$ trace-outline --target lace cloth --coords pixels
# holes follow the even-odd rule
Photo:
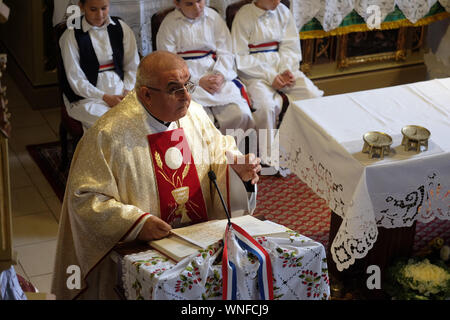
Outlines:
[[[377,227],[394,228],[411,226],[414,221],[428,222],[434,219],[450,220],[450,142],[447,137],[450,126],[450,78],[406,85],[295,102],[288,110],[279,131],[281,150],[280,165],[287,167],[328,203],[329,207],[344,220],[331,246],[332,256],[339,270],[346,269],[358,259],[366,256],[377,239]],[[412,151],[406,151],[401,144],[401,128],[408,124],[418,124],[432,131],[427,150],[417,154]],[[362,135],[369,131],[382,131],[393,137],[390,153],[382,160],[378,158],[369,159],[367,154],[361,152],[363,144]]]
[[[122,262],[122,277],[126,298],[132,300],[222,300],[222,262],[221,257],[223,245],[222,241],[209,247],[205,250],[200,250],[197,255],[189,256],[176,264],[153,250],[125,256]],[[256,237],[259,243],[269,254],[272,266],[274,299],[281,300],[312,300],[329,299],[330,291],[325,249],[321,244],[289,230],[287,238],[267,237]],[[259,291],[257,287],[259,262],[256,256],[249,254],[241,257],[239,271],[247,274],[240,286],[246,288],[244,297],[238,293],[237,299],[259,299]]]
[[[373,15],[374,10],[368,10],[370,6],[376,5],[379,9],[381,21],[382,23],[387,15],[395,10],[395,4],[399,7],[409,21],[415,23],[426,15],[434,4],[438,2],[450,13],[450,0],[356,0],[291,0],[291,10],[294,15],[299,30],[314,17],[322,24],[324,31],[330,31],[338,27],[346,16],[354,9],[367,23],[371,15]]]

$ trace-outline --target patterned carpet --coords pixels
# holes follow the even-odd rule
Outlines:
[[[316,196],[314,192],[295,175],[291,175],[285,178],[273,176],[262,176],[258,188],[258,204],[255,214],[262,214],[268,219],[281,224],[315,240],[321,242],[324,246],[328,246],[328,236],[330,225],[330,210],[326,205],[324,200]],[[59,198],[63,198],[68,169],[63,172],[59,171],[61,155],[59,142],[27,146],[28,151],[38,165]],[[429,241],[436,237],[444,238],[446,244],[450,244],[450,221],[436,220],[426,224],[417,223],[414,250],[416,252],[427,245]]]
[[[286,226],[327,246],[329,241],[328,237],[330,226],[330,218],[331,212],[324,200],[315,195],[315,193],[295,175],[291,175],[285,178],[271,176],[262,178],[258,187],[258,203],[256,213],[263,214],[268,219]],[[450,244],[450,221],[445,221],[436,219],[426,224],[418,222],[416,226],[416,232],[413,252],[416,253],[423,248],[433,239],[437,237],[442,237],[447,245]]]
[[[292,229],[325,245],[326,246],[328,242],[328,235],[330,227],[330,217],[331,211],[326,205],[325,201],[317,196],[310,188],[294,175],[291,175],[285,178],[273,176],[262,176],[258,188],[258,202],[255,214],[262,214],[268,219]]]

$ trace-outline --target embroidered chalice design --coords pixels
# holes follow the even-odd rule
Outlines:
[[[177,217],[181,216],[181,224],[189,223],[192,220],[188,217],[187,213],[186,206],[185,206],[189,199],[189,187],[183,187],[175,189],[171,193],[175,200],[178,205],[177,209],[175,211],[175,216]]]
[[[183,157],[180,150],[178,148],[172,147],[167,150],[164,158],[165,162],[170,169],[175,170],[171,178],[164,172],[162,159],[159,153],[155,151],[155,158],[159,169],[158,172],[168,183],[172,185],[174,189],[171,193],[177,205],[176,210],[169,215],[169,221],[181,221],[178,223],[185,224],[189,223],[192,221],[188,214],[186,206],[189,205],[189,207],[193,213],[200,217],[200,215],[191,207],[194,206],[198,207],[196,204],[189,200],[189,186],[183,186],[184,180],[188,174],[190,169],[190,164],[186,164],[180,178],[178,171],[183,163]]]

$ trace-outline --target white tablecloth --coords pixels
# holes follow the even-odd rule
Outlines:
[[[279,131],[282,154],[281,164],[288,167],[321,197],[325,199],[332,210],[344,219],[332,244],[331,252],[339,270],[347,269],[356,259],[365,257],[377,239],[377,226],[391,228],[411,226],[415,220],[427,222],[436,218],[450,220],[450,78],[446,78],[399,86],[294,102],[287,111]],[[363,145],[362,135],[369,131],[380,131],[389,134],[393,139],[391,154],[383,159],[371,159],[361,152]],[[412,151],[406,153],[401,145],[401,128],[406,125],[420,125],[432,131],[428,150],[417,154]]]

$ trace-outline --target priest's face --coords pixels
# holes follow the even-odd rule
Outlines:
[[[164,71],[159,74],[158,88],[153,88],[146,87],[149,91],[147,97],[148,97],[150,106],[148,106],[150,113],[160,120],[167,122],[175,121],[185,116],[189,107],[191,99],[190,94],[187,89],[189,85],[190,74],[186,65],[185,67]]]
[[[175,4],[178,9],[180,9],[184,16],[185,16],[190,19],[196,19],[202,16],[204,11],[205,4],[205,0],[175,0]]]
[[[109,6],[110,0],[84,0],[79,3],[81,9],[84,13],[86,19],[89,24],[93,26],[99,27],[103,25],[106,21],[109,13]]]

